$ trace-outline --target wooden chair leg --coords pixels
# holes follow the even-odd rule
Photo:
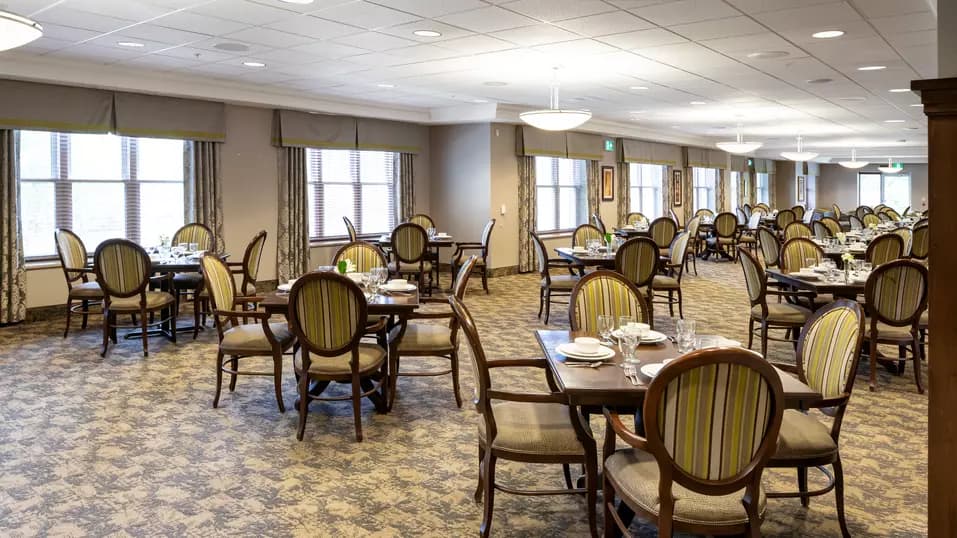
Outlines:
[[[672,290],[668,290],[668,295],[669,317],[674,317],[674,303],[673,292]]]
[[[603,474],[602,500],[603,506],[603,536],[610,538],[617,536],[620,532],[612,514],[614,507],[615,490],[608,479],[607,474]]]
[[[486,538],[490,535],[492,520],[495,488],[494,487],[494,481],[496,457],[492,455],[491,450],[488,450],[483,463],[484,471],[483,485],[484,493],[483,520],[480,529],[480,537]]]
[[[478,452],[478,461],[479,459],[478,473],[477,486],[473,496],[474,501],[478,503],[482,501],[484,488],[483,484],[485,451],[483,446],[479,443]]]
[[[800,493],[806,493],[808,490],[808,467],[796,467],[798,486]],[[806,495],[801,495],[800,498],[802,506],[806,508],[809,506],[810,497]]]
[[[877,358],[877,343],[876,338],[870,338],[869,355],[869,364],[870,368],[869,377],[869,391],[876,391],[876,387],[877,379],[876,381]]]
[[[597,459],[593,453],[588,457],[588,451],[586,450],[585,472],[586,478],[586,501],[588,512],[588,519],[591,536],[594,538],[598,538],[596,509],[597,495],[597,491],[599,476],[597,465]]]
[[[238,370],[238,356],[234,355],[231,356],[230,365],[232,372],[230,375],[229,391],[234,393],[236,385],[238,376],[236,373]]]
[[[540,288],[540,303],[539,310],[537,316],[540,320],[541,319],[544,307],[545,295],[545,290],[544,288]]]
[[[562,464],[563,475],[567,489],[572,489],[573,487],[570,470],[570,465],[566,463],[567,464]]]
[[[545,292],[546,296],[545,301],[545,312],[544,322],[547,326],[549,320],[551,300],[551,293],[550,289],[546,289]]]
[[[488,270],[486,269],[482,271],[482,286],[487,295],[488,293],[489,295],[488,280]]]
[[[680,288],[678,288],[677,291],[677,295],[679,314],[679,318],[683,320],[683,303],[682,292]]]
[[[768,336],[768,325],[766,320],[762,320],[761,327],[761,352],[762,356],[766,359],[767,358]]]
[[[218,408],[218,404],[220,399],[222,386],[223,377],[224,355],[222,351],[217,352],[216,365],[216,388],[213,403],[213,408]]]
[[[462,400],[460,394],[459,371],[459,360],[457,351],[453,351],[450,356],[451,362],[451,371],[454,395],[457,407],[461,408],[462,404]]]
[[[86,329],[88,324],[88,319],[90,308],[90,301],[84,299],[81,304],[83,309],[81,325],[81,329]]]
[[[753,345],[754,327],[754,319],[749,317],[748,343],[748,349],[752,349]]]
[[[68,299],[66,315],[66,325],[65,330],[63,336],[65,338],[67,337],[69,332],[71,321],[72,310],[73,304],[72,300]]]
[[[194,319],[193,340],[197,339],[199,333],[201,321],[200,320],[201,302],[200,298],[198,294],[195,294],[193,302],[193,315]],[[242,307],[245,308],[245,305]]]
[[[114,316],[109,312],[105,310],[104,311],[103,338],[103,348],[100,356],[105,358],[107,351],[110,339],[111,333],[111,318]]]
[[[297,440],[302,441],[304,434],[307,412],[308,414],[309,396],[308,390],[309,384],[309,375],[304,371],[300,376],[299,383],[299,416],[298,423]]]
[[[921,357],[919,340],[915,332],[912,339],[913,352],[913,365],[915,373],[915,380],[919,394],[923,394],[924,390],[922,382],[921,369]]]
[[[834,474],[835,489],[834,487],[835,495],[836,509],[843,538],[848,538],[851,536],[848,530],[845,513],[844,492],[844,480],[842,464],[839,453],[832,465]]]
[[[285,408],[282,393],[282,355],[281,351],[279,353],[273,356],[274,364],[274,381],[275,393],[279,410],[281,413],[285,413]]]
[[[148,318],[147,314],[144,310],[140,315],[141,320],[142,340],[143,352],[143,356],[147,357],[149,352],[148,349],[149,346],[148,341],[149,337],[148,332]]]
[[[356,442],[361,442],[363,438],[361,419],[361,392],[360,379],[358,373],[354,372],[352,376],[352,402],[354,417],[354,421],[356,437]]]

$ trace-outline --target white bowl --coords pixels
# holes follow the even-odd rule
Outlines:
[[[579,337],[574,340],[575,347],[582,352],[588,354],[595,354],[599,352],[600,348],[600,340],[589,337]]]

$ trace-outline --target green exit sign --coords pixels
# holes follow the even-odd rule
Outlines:
[[[615,147],[614,146],[614,141],[611,139],[605,139],[604,143],[604,147],[605,151],[609,152],[614,151]]]

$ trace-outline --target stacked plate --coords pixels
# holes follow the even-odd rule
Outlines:
[[[639,344],[657,344],[665,341],[669,338],[663,333],[652,330],[646,330]],[[620,338],[622,334],[621,329],[617,329],[612,332],[612,336],[616,338]]]
[[[592,352],[588,352],[584,351],[573,342],[557,345],[556,351],[568,359],[587,361],[601,361],[609,359],[615,356],[615,350],[600,345],[598,351]]]

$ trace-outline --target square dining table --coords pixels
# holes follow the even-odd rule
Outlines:
[[[865,282],[859,281],[852,281],[848,283],[841,281],[829,281],[822,277],[817,280],[809,280],[794,274],[785,272],[778,269],[766,269],[766,274],[770,277],[785,285],[798,290],[810,291],[818,295],[825,294],[831,294],[836,298],[846,298],[856,302],[857,296],[864,293],[865,286]]]
[[[573,263],[583,265],[587,267],[597,267],[614,270],[615,266],[615,253],[605,253],[591,254],[586,251],[576,251],[569,247],[559,247],[554,249],[561,258],[568,260]]]

